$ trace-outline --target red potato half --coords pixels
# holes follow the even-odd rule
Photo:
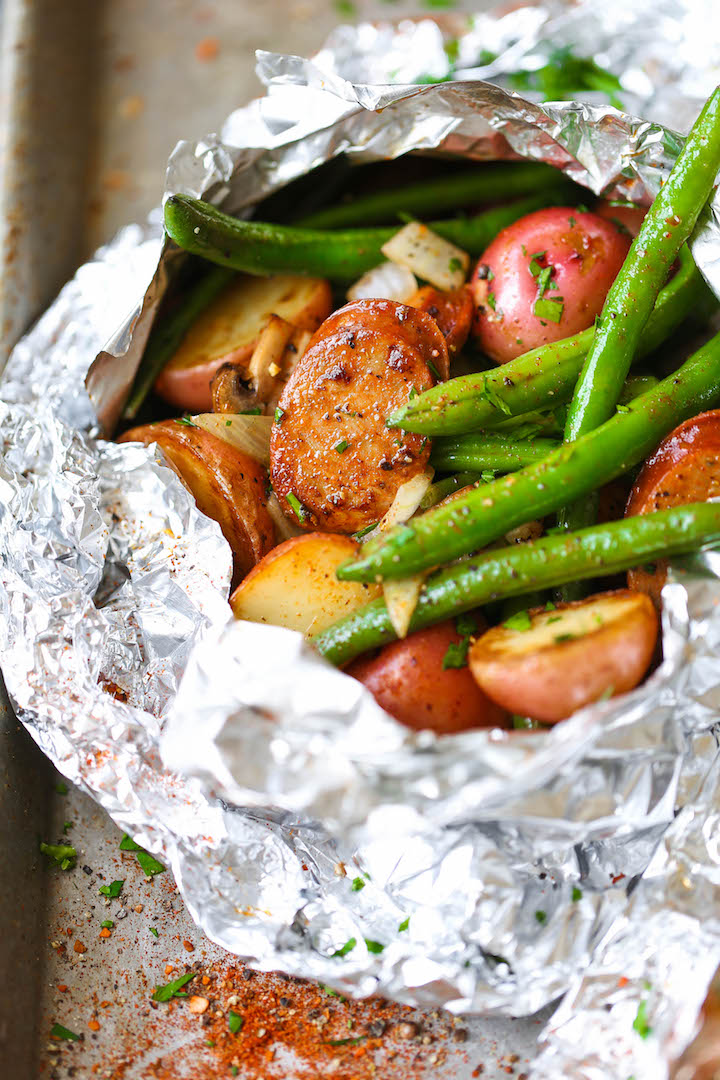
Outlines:
[[[416,730],[429,729],[439,734],[451,734],[474,728],[508,727],[508,717],[504,710],[488,698],[472,677],[467,666],[443,668],[443,661],[452,645],[457,646],[463,641],[451,620],[411,634],[405,639],[386,645],[376,655],[355,660],[345,671],[365,685],[384,709],[402,723]]]
[[[431,442],[422,436],[387,428],[385,422],[390,412],[407,402],[412,393],[428,389],[434,382],[430,364],[442,371],[448,365],[445,338],[432,316],[405,305],[381,299],[368,299],[350,302],[324,322],[293,371],[281,396],[271,438],[271,475],[274,490],[287,516],[307,530],[352,534],[380,520],[392,504],[399,487],[426,468]]]
[[[239,274],[222,291],[191,326],[181,344],[156,381],[155,390],[169,403],[189,412],[209,412],[212,407],[210,384],[218,368],[227,363],[243,365],[248,362],[260,335],[273,313],[299,329],[315,331],[332,309],[332,295],[329,283],[323,279],[284,275],[257,277]]]
[[[425,311],[435,319],[445,337],[450,362],[463,349],[470,332],[474,314],[473,296],[467,285],[448,293],[429,285],[421,288],[407,301],[409,305]],[[448,379],[450,370],[440,372],[441,378]]]
[[[601,311],[607,293],[623,263],[631,242],[630,237],[596,214],[569,207],[543,209],[522,218],[501,232],[485,251],[474,272],[471,283],[476,309],[474,332],[483,351],[500,365],[530,350],[580,332],[590,326]]]
[[[350,614],[382,594],[380,585],[337,581],[335,570],[340,563],[357,555],[360,546],[347,537],[330,534],[316,533],[288,539],[273,550],[251,571],[231,596],[230,603],[236,618],[282,626],[308,634],[318,634],[339,619]]]
[[[505,625],[495,626],[474,643],[469,654],[470,671],[488,697],[511,712],[547,723],[557,722],[606,695],[615,696],[636,687],[648,671],[657,638],[658,620],[653,604],[646,596],[625,589],[597,595],[585,600],[557,606],[554,610],[536,609],[529,612],[528,629],[510,629]]]
[[[218,522],[233,552],[236,581],[247,573],[275,544],[274,526],[267,510],[266,473],[258,463],[242,451],[199,427],[168,420],[135,428],[125,433],[118,441],[125,442],[157,443],[167,458],[191,492],[201,512]]]
[[[626,508],[626,516],[649,513],[676,506],[720,497],[720,410],[712,410],[686,421],[671,432],[644,465],[631,491]],[[659,608],[661,597],[661,591],[667,577],[667,561],[657,559],[653,570],[640,567],[628,571],[628,587],[648,594]]]

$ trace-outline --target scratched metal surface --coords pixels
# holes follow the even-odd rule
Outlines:
[[[230,110],[259,91],[253,72],[254,48],[310,54],[338,19],[338,6],[326,0],[115,0],[6,0],[2,6],[3,38],[0,125],[2,136],[2,268],[0,292],[0,365],[12,344],[84,258],[125,223],[141,219],[159,198],[167,154],[179,137],[193,138],[215,129]],[[0,820],[6,827],[0,830],[0,974],[4,975],[0,1016],[0,1055],[8,1077],[102,1077],[135,1080],[161,1074],[170,1059],[176,1077],[228,1076],[228,1066],[209,1052],[199,1019],[182,1007],[152,1009],[149,998],[153,987],[192,963],[218,974],[229,960],[193,926],[167,873],[148,882],[130,854],[120,854],[118,829],[81,793],[57,794],[54,775],[12,716],[0,684]],[[414,1014],[428,1042],[418,1039],[411,1076],[435,1080],[521,1076],[533,1052],[541,1020],[469,1020],[467,1042],[445,1041],[448,1024],[440,1017]],[[66,873],[46,866],[36,847],[40,837],[57,843],[66,825],[79,854],[77,868]],[[370,0],[354,5],[359,14],[368,18],[422,11],[422,4]],[[390,1037],[374,1055],[375,1077],[393,1080],[401,1074]],[[283,1061],[267,1067],[267,1076],[311,1076],[302,1064]],[[79,1042],[51,1042],[47,1036],[55,1021],[83,1036]],[[97,890],[102,883],[124,878],[122,898],[107,904]],[[109,938],[99,936],[103,919],[115,922]],[[491,4],[474,2],[457,8],[476,10]]]

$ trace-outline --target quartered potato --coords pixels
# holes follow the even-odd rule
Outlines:
[[[429,439],[385,427],[387,415],[434,383],[432,369],[446,369],[447,351],[444,337],[435,320],[425,313],[389,300],[359,300],[346,305],[326,320],[299,361],[280,399],[271,439],[271,470],[273,487],[287,515],[307,529],[352,534],[378,521],[390,507],[400,486],[425,469],[430,451]]]
[[[190,327],[178,349],[156,381],[155,388],[164,399],[182,409],[193,412],[208,412],[212,408],[210,384],[215,373],[224,362],[244,365],[249,361],[258,339],[271,317],[275,315],[301,330],[315,331],[332,309],[332,296],[329,283],[323,279],[290,275],[260,277],[238,274]]]
[[[554,610],[538,609],[527,612],[527,627],[517,616],[512,619],[513,629],[504,624],[492,628],[472,645],[469,655],[470,671],[487,695],[510,712],[549,723],[564,719],[577,710],[605,696],[615,696],[638,686],[650,665],[658,633],[658,619],[652,603],[644,594],[618,590],[568,604],[558,605]]]
[[[137,427],[125,433],[119,442],[157,443],[192,494],[201,512],[218,522],[233,552],[236,580],[243,576],[275,545],[274,527],[266,506],[266,473],[259,464],[245,453],[202,428],[169,420]]]
[[[337,620],[353,612],[381,594],[381,586],[337,581],[335,569],[342,562],[356,555],[360,547],[348,537],[317,533],[288,539],[273,550],[252,570],[232,595],[230,602],[235,616],[240,619],[286,627],[309,635],[319,633]]]
[[[369,689],[379,704],[399,721],[416,730],[429,729],[439,734],[450,734],[474,728],[506,726],[507,716],[503,709],[489,699],[473,678],[464,660],[465,645],[452,620],[411,634],[402,640],[385,645],[376,655],[356,660],[345,670]]]

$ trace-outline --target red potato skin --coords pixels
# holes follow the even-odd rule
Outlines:
[[[292,493],[303,506],[302,529],[351,534],[379,520],[390,507],[399,487],[426,468],[431,443],[422,436],[386,428],[385,421],[390,412],[407,402],[414,388],[420,393],[434,384],[430,363],[439,370],[447,370],[447,350],[443,334],[431,316],[412,307],[383,299],[362,299],[342,307],[323,323],[294,369],[281,395],[278,410],[280,419],[273,424],[270,449],[272,486],[287,517],[297,522],[287,496]]]
[[[415,730],[429,729],[438,734],[453,734],[475,728],[509,727],[509,719],[505,711],[489,699],[474,680],[467,667],[443,670],[442,663],[450,644],[460,642],[461,638],[451,620],[412,634],[402,640],[386,645],[376,655],[355,660],[346,670],[371,692],[380,706],[402,723]]]
[[[629,234],[634,239],[638,233],[649,208],[638,206],[614,206],[609,200],[599,200],[593,208],[593,213],[615,225],[621,233]]]
[[[473,331],[482,350],[498,364],[503,364],[528,351],[578,333],[591,326],[601,311],[606,296],[629,250],[631,238],[597,215],[570,207],[543,209],[526,216],[501,232],[481,256],[471,280],[476,312]],[[532,313],[537,294],[537,278],[530,272],[531,256],[546,253],[535,260],[540,268],[553,267],[552,281],[558,288],[547,288],[545,299],[563,298],[563,312],[558,324],[541,318]],[[495,308],[487,301],[490,293],[494,299]]]
[[[233,552],[234,564],[233,586],[275,546],[275,528],[267,510],[266,477],[264,469],[252,458],[201,428],[178,424],[173,419],[131,429],[120,438],[118,442],[141,442],[147,445],[156,442],[190,490],[200,511],[218,523]]]
[[[637,478],[627,502],[626,516],[649,513],[693,502],[701,502],[720,496],[720,410],[711,410],[686,421],[670,433],[646,462]],[[661,598],[661,591],[667,576],[667,560],[656,560],[654,573],[639,567],[627,572],[628,587],[650,596],[659,609]]]
[[[512,656],[501,653],[503,638],[511,632],[501,625],[494,627],[476,641],[470,650],[469,663],[472,674],[485,693],[499,705],[510,712],[549,724],[561,721],[579,709],[597,701],[610,685],[615,697],[639,685],[651,662],[658,634],[657,614],[651,601],[644,596],[620,626],[615,621],[581,637],[539,648],[531,653]],[[587,604],[587,600],[557,606],[557,611]],[[544,609],[531,610],[530,615],[541,613]],[[623,590],[603,596],[623,595]]]
[[[460,353],[468,338],[472,325],[474,314],[473,296],[468,286],[463,286],[459,289],[446,292],[429,285],[420,288],[408,302],[409,306],[415,307],[426,312],[437,321],[446,341],[449,363]],[[449,378],[449,365],[448,370],[439,372],[442,380]]]

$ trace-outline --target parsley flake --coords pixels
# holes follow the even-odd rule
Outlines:
[[[150,926],[149,931],[157,940],[159,938],[159,934],[157,929],[155,927],[151,927]]]
[[[104,885],[99,887],[99,893],[109,898],[117,898],[121,892],[124,884],[124,880],[115,880],[109,885]]]
[[[50,1031],[50,1038],[61,1039],[72,1041],[80,1041],[82,1036],[71,1031],[59,1023],[54,1023]]]
[[[341,439],[334,447],[335,451],[340,454],[344,452],[348,447],[348,443],[346,439]]]
[[[373,954],[379,954],[384,951],[385,945],[371,939],[364,938],[365,944],[368,951]]]
[[[307,518],[308,515],[306,510],[293,492],[289,492],[286,496],[287,501],[295,514],[299,522],[303,523]]]
[[[576,886],[572,888],[571,898],[573,902],[577,902],[582,898],[583,894],[581,889]]]
[[[152,877],[166,871],[166,867],[133,840],[125,833],[120,843],[120,850],[134,852],[138,863],[147,877]]]
[[[647,1017],[647,1003],[646,999],[642,999],[639,1004],[636,1016],[632,1025],[633,1029],[639,1034],[642,1039],[646,1039],[652,1032],[652,1027],[649,1025]]]
[[[61,782],[56,783],[55,788],[56,793],[62,795],[67,795],[69,790],[67,784],[63,781],[59,781]]]
[[[561,321],[564,309],[564,303],[562,298],[550,299],[541,297],[535,300],[533,307],[533,313],[537,318],[557,324]]]
[[[196,973],[192,972],[188,972],[167,984],[156,987],[152,995],[152,1000],[159,1002],[167,1002],[176,997],[188,996],[182,992],[182,988],[187,985],[190,981],[196,977]]]
[[[231,1033],[236,1034],[241,1030],[244,1024],[244,1017],[240,1014],[231,1009],[228,1011],[228,1026]]]
[[[409,928],[410,917],[408,916],[399,924],[398,928],[398,932],[406,932]]]
[[[331,954],[334,957],[344,957],[356,947],[357,943],[356,938],[352,937],[342,946]]]
[[[535,910],[535,918],[537,922],[541,925],[545,924],[547,920],[547,913],[543,910]]]
[[[442,670],[455,669],[459,669],[467,666],[467,659],[470,642],[469,637],[465,637],[459,642],[451,642],[448,647],[442,661]]]
[[[356,892],[361,891],[365,887],[366,883],[361,877],[355,877],[352,881],[351,887],[351,891]]]
[[[101,924],[101,928],[110,930],[114,928],[114,924],[113,920],[104,920]]]
[[[454,273],[455,272],[462,271],[462,261],[458,257],[452,256],[449,261],[448,266],[449,271]]]
[[[275,423],[279,424],[282,420],[282,419],[285,414],[285,410],[284,410],[278,406],[275,410],[274,415],[274,419]]]
[[[532,620],[528,611],[524,610],[516,613],[502,623],[503,627],[510,630],[524,632],[532,629]]]
[[[175,423],[182,426],[186,426],[194,428],[198,426],[187,416],[184,416],[180,418],[175,418]]]

